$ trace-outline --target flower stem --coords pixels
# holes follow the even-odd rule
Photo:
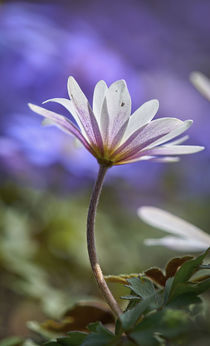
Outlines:
[[[108,167],[104,166],[105,165],[100,165],[98,174],[94,188],[92,194],[89,207],[87,221],[87,238],[88,252],[91,265],[93,273],[100,289],[106,301],[115,315],[119,317],[122,312],[118,304],[112,294],[104,278],[100,265],[99,265],[96,252],[94,231],[96,211],[99,199],[101,192],[104,179]]]

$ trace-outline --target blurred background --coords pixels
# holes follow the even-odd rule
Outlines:
[[[76,145],[73,139],[55,128],[41,126],[41,119],[28,109],[27,102],[40,104],[46,99],[56,97],[67,97],[66,83],[69,75],[73,75],[91,102],[93,89],[98,80],[103,79],[109,84],[118,79],[125,79],[131,94],[134,110],[147,100],[154,98],[160,99],[160,107],[157,117],[174,116],[184,120],[193,118],[194,124],[188,132],[190,138],[187,143],[206,146],[206,150],[197,154],[183,157],[179,163],[167,164],[144,162],[112,168],[107,176],[97,219],[97,243],[101,264],[106,274],[140,272],[155,264],[163,267],[169,258],[181,253],[158,247],[147,248],[143,242],[144,238],[163,236],[163,232],[152,229],[139,220],[136,213],[138,207],[144,205],[154,205],[177,214],[208,232],[210,223],[209,209],[210,193],[210,103],[201,96],[190,83],[189,76],[192,71],[198,70],[210,77],[210,48],[209,39],[210,23],[209,19],[210,5],[209,0],[197,1],[186,0],[178,5],[172,0],[152,1],[140,0],[90,0],[42,1],[0,1],[0,295],[1,317],[0,338],[14,335],[25,336],[31,334],[25,325],[28,320],[42,321],[47,318],[56,318],[77,300],[83,298],[99,297],[90,269],[86,248],[85,223],[90,192],[97,172],[97,164],[88,152]],[[52,105],[52,109],[67,115],[64,109]],[[119,295],[119,287],[113,286],[114,293]]]

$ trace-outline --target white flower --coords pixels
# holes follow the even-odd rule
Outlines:
[[[66,132],[75,136],[85,147],[90,152],[96,157],[99,163],[108,166],[125,164],[142,160],[165,161],[178,161],[176,155],[195,153],[204,149],[202,146],[179,145],[184,139],[172,142],[168,142],[178,136],[188,129],[192,125],[192,120],[182,121],[176,118],[161,118],[156,120],[152,120],[157,112],[159,105],[158,100],[151,100],[145,103],[131,115],[131,99],[125,81],[121,80],[115,82],[108,88],[104,81],[99,81],[95,88],[93,98],[93,108],[92,110],[86,97],[73,77],[69,77],[68,84],[68,90],[70,99],[58,98],[52,99],[47,101],[57,102],[66,108],[70,112],[77,124],[77,126],[70,120],[56,113],[35,105],[29,103],[29,107],[35,112],[51,120],[51,122]]]
[[[205,250],[210,246],[210,235],[206,233],[197,227],[180,218],[169,213],[163,210],[153,207],[144,206],[138,209],[138,214],[141,219],[145,222],[152,226],[157,228],[165,232],[175,235],[176,236],[168,236],[158,239],[146,239],[145,242],[146,245],[161,245],[175,250],[184,251],[193,251],[193,252]]]

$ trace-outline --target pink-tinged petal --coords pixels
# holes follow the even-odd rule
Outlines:
[[[200,146],[174,145],[170,146],[163,146],[144,151],[145,155],[180,155],[196,153],[200,151],[204,150],[204,147]]]
[[[174,234],[180,237],[185,238],[196,239],[194,240],[205,242],[210,246],[210,236],[203,231],[197,227],[186,221],[164,210],[155,207],[145,206],[144,207],[140,207],[137,211],[139,217],[145,222],[152,226],[162,230],[168,233]]]
[[[95,87],[93,97],[93,112],[99,125],[100,125],[101,119],[101,115],[102,107],[105,96],[105,94],[108,88],[105,82],[105,81],[102,80],[98,82]]]
[[[127,141],[122,144],[112,155],[112,157],[117,159],[118,162],[119,158],[121,160],[129,159],[131,157],[137,154],[146,147],[156,141],[170,132],[183,123],[181,120],[174,118],[162,118],[153,121],[134,132],[127,140]]]
[[[118,141],[119,142],[126,128],[125,124],[128,120],[131,112],[131,100],[130,95],[128,91],[127,86],[124,80],[119,80],[111,85],[107,91],[106,90],[105,102],[107,102],[108,115],[109,115],[108,137],[107,139],[111,149]],[[120,138],[118,134],[119,134],[120,132]]]
[[[84,145],[86,149],[93,153],[93,150],[89,144],[76,126],[68,119],[54,112],[48,110],[42,107],[32,104],[29,103],[28,105],[31,110],[40,115],[50,120],[51,124],[56,126],[65,132],[73,135]]]
[[[165,162],[169,162],[173,163],[171,162],[176,162],[180,161],[180,158],[178,157],[173,157],[167,156],[169,157],[165,156],[167,157],[155,157],[150,160],[150,161],[163,163]]]
[[[179,157],[163,157],[147,156],[145,154],[145,156],[140,153],[139,155],[136,155],[128,159],[122,160],[115,163],[115,164],[120,165],[125,164],[132,163],[140,161],[144,161],[145,160],[154,162],[165,163],[170,162],[170,163],[174,162],[178,162],[180,160]]]
[[[169,141],[170,140],[178,136],[184,132],[192,125],[193,121],[191,120],[187,120],[183,122],[181,122],[180,126],[178,126],[174,129],[164,136],[155,141],[146,148],[150,148],[149,149],[162,144]]]
[[[140,107],[130,116],[128,125],[125,132],[121,143],[125,142],[135,131],[148,123],[153,119],[157,112],[159,107],[159,101],[155,99],[149,101],[145,103]]]
[[[186,239],[175,237],[174,237],[169,236],[158,239],[148,239],[144,240],[145,245],[150,246],[163,246],[168,248],[174,250],[182,252],[188,251],[191,252],[197,252],[205,250],[208,248],[208,244],[192,239]]]
[[[100,122],[100,126],[103,142],[106,147],[108,147],[108,143],[109,129],[109,118],[107,102],[106,97],[102,105],[101,114]]]
[[[83,127],[91,144],[93,144],[101,151],[103,151],[103,144],[99,126],[95,117],[88,101],[86,97],[73,77],[69,77],[68,82],[68,91],[74,105],[77,111],[78,116]]]
[[[199,72],[192,72],[190,76],[190,79],[192,83],[202,95],[210,101],[210,79],[209,79],[203,74]]]
[[[149,161],[155,159],[155,157],[153,156],[148,156],[150,155],[146,156],[147,155],[143,156],[133,159],[129,159],[121,160],[115,162],[115,165],[122,165],[130,163],[133,163],[139,161]]]
[[[69,111],[77,123],[80,128],[81,131],[83,135],[86,139],[88,142],[88,138],[85,131],[84,130],[83,125],[82,125],[79,117],[72,101],[68,99],[62,98],[52,98],[54,99],[49,99],[43,102],[43,104],[50,102],[54,102],[59,104],[61,105]]]

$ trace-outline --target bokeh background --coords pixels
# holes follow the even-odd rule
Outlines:
[[[74,75],[91,102],[94,85],[102,78],[108,83],[125,78],[131,94],[134,110],[144,102],[153,98],[159,99],[160,107],[157,117],[174,116],[183,120],[193,119],[194,123],[189,132],[188,144],[205,145],[206,151],[182,158],[177,164],[139,163],[112,168],[107,177],[97,219],[97,244],[104,273],[111,274],[140,272],[152,265],[164,266],[169,258],[180,253],[158,247],[147,248],[143,242],[144,238],[163,236],[162,232],[143,224],[137,217],[136,210],[141,205],[154,205],[170,211],[190,221],[208,232],[210,223],[209,209],[210,193],[210,103],[201,96],[190,83],[189,76],[192,71],[198,70],[210,77],[210,45],[209,41],[210,23],[209,18],[210,4],[208,0],[196,1],[186,0],[179,3],[172,0],[89,0],[41,1],[0,1],[0,253],[0,295],[1,317],[0,338],[13,335],[26,336],[30,333],[25,324],[29,320],[42,321],[46,318],[55,318],[78,299],[98,297],[97,289],[90,270],[86,248],[85,221],[90,193],[96,175],[97,165],[94,158],[82,148],[78,147],[73,139],[54,128],[41,126],[41,119],[27,108],[27,102],[38,104],[51,97],[67,97],[66,83],[69,75]],[[64,109],[52,105],[52,109],[67,115]],[[114,292],[119,295],[119,288],[113,285]]]

